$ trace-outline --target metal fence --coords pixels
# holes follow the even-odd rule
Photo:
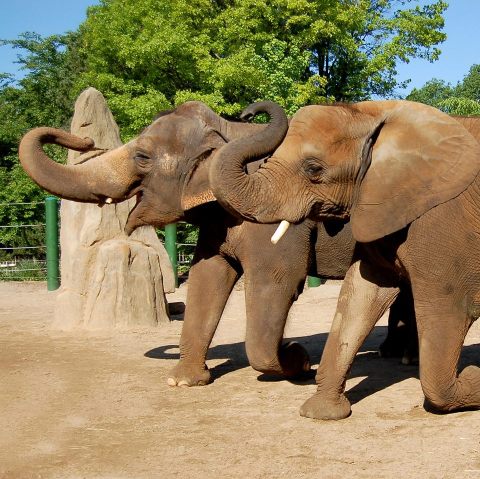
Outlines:
[[[59,285],[59,266],[58,209],[59,203],[56,197],[46,197],[45,202],[25,203],[0,203],[0,207],[7,208],[25,208],[29,206],[44,205],[45,211],[44,221],[40,223],[0,225],[0,230],[13,232],[9,237],[15,239],[10,243],[6,240],[0,244],[0,281],[47,281],[48,290],[56,290]],[[178,286],[178,274],[182,275],[188,272],[196,244],[192,243],[177,243],[177,225],[178,224],[166,225],[164,237],[165,244],[176,275]],[[180,222],[178,226],[180,230],[180,237],[183,237],[182,230],[187,224]],[[35,231],[35,234],[26,234],[27,231]],[[21,245],[22,237],[26,243]]]
[[[45,227],[45,222],[39,223],[31,223],[0,225],[0,229],[3,234],[0,243],[0,281],[8,281],[45,280],[47,271],[46,264]],[[18,210],[33,206],[41,205],[43,202],[34,202],[22,203],[0,203],[0,207],[14,209]],[[11,239],[5,239],[5,237],[15,238],[15,240]],[[39,242],[35,241],[38,238],[42,240]],[[21,217],[23,215],[12,215]],[[10,235],[4,233],[12,233]]]
[[[12,231],[11,235],[3,235],[0,244],[0,281],[47,281],[47,289],[52,290],[58,289],[60,283],[59,262],[60,253],[59,248],[58,199],[54,197],[47,197],[44,202],[26,203],[0,203],[0,207],[6,208],[23,208],[44,205],[44,222],[19,224],[0,225],[0,231]],[[178,238],[185,238],[186,223],[181,222],[166,226],[162,237],[173,267],[177,286],[179,282],[179,276],[183,276],[188,272],[193,257],[196,243],[178,242]],[[311,287],[318,286],[324,282],[320,278],[309,276],[307,284]],[[12,244],[7,244],[6,237],[11,237]],[[19,244],[22,238],[26,239],[24,244]],[[34,234],[25,234],[29,231],[34,231]]]

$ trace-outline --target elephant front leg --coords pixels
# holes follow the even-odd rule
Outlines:
[[[238,272],[222,257],[218,255],[209,258],[203,259],[192,266],[189,275],[189,282],[183,328],[180,341],[180,361],[171,371],[168,377],[168,385],[173,386],[199,386],[208,384],[211,380],[211,375],[205,363],[207,352],[229,296],[238,277]]]
[[[379,275],[367,264],[356,261],[347,272],[341,291],[334,319],[316,376],[317,392],[305,402],[300,411],[301,416],[317,419],[332,420],[342,419],[349,416],[351,412],[351,405],[344,393],[347,376],[355,356],[365,339],[379,319],[394,300],[399,291],[399,287],[379,287],[374,280]]]
[[[245,289],[247,312],[246,349],[247,355],[250,365],[256,370],[271,375],[275,375],[290,378],[300,376],[310,370],[310,359],[306,350],[297,342],[290,342],[282,344],[284,330],[289,310],[293,302],[297,297],[305,279],[305,272],[302,263],[295,268],[287,269],[281,279],[275,277],[274,272],[263,268],[245,272],[246,276]]]

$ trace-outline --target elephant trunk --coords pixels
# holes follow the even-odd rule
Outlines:
[[[282,108],[273,102],[266,101],[252,104],[240,115],[243,120],[252,118],[258,113],[264,112],[270,116],[270,122],[267,127],[255,133],[251,136],[235,139],[223,147],[215,157],[210,170],[210,182],[216,198],[226,208],[233,211],[250,220],[261,220],[261,212],[262,204],[274,204],[275,185],[268,173],[267,169],[261,168],[253,174],[246,174],[245,165],[250,162],[272,153],[279,145],[285,136],[288,129],[288,120]],[[262,198],[259,204],[258,198]]]
[[[83,139],[64,131],[52,128],[42,127],[31,130],[22,138],[19,148],[19,159],[27,174],[42,188],[55,195],[65,199],[83,202],[100,203],[114,201],[122,201],[133,194],[133,187],[139,178],[132,163],[128,161],[129,157],[127,145],[97,156],[84,163],[76,165],[63,165],[55,162],[46,155],[43,149],[44,144],[56,144],[74,150],[84,152],[94,149],[94,141],[88,138]]]

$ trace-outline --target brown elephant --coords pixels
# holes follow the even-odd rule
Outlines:
[[[27,133],[20,143],[20,160],[26,171],[41,187],[60,197],[78,201],[99,203],[116,202],[137,195],[137,204],[128,218],[127,228],[129,232],[144,224],[160,226],[180,220],[186,220],[199,226],[199,238],[189,276],[189,285],[180,346],[180,361],[168,377],[171,385],[204,385],[212,379],[205,363],[208,348],[230,293],[237,279],[244,273],[247,310],[246,350],[251,366],[260,371],[289,377],[300,374],[310,367],[308,353],[297,343],[282,344],[283,332],[289,309],[303,287],[307,273],[334,278],[343,277],[351,260],[354,244],[349,227],[340,222],[330,222],[327,226],[307,220],[291,229],[279,249],[272,246],[269,240],[276,227],[250,223],[234,217],[219,206],[209,188],[208,179],[209,164],[217,151],[230,140],[247,136],[254,131],[261,131],[265,126],[226,121],[200,102],[189,102],[172,111],[163,113],[133,141],[113,151],[102,152],[81,165],[66,166],[55,163],[43,153],[42,144],[53,143],[81,151],[89,151],[93,146],[91,141],[73,136],[63,131],[49,128],[38,128]]]
[[[269,129],[251,136],[250,141],[232,142],[215,158],[211,170],[211,185],[218,200],[250,220],[269,223],[284,220],[294,224],[309,217],[316,220],[337,219],[350,220],[354,238],[358,241],[356,254],[343,283],[334,320],[316,376],[318,391],[300,408],[303,416],[321,419],[340,419],[351,415],[351,406],[344,393],[346,378],[357,351],[379,318],[397,297],[401,281],[411,283],[419,338],[420,381],[427,401],[436,409],[443,412],[480,407],[480,369],[472,365],[457,373],[459,356],[466,333],[480,312],[480,144],[458,121],[431,107],[407,101],[369,101],[351,105],[310,106],[300,109],[293,117],[284,140],[268,161],[255,174],[245,175],[243,163],[259,154],[264,135],[281,141],[286,131],[286,119],[281,109],[273,103],[251,105],[244,114],[250,116],[260,111],[268,112],[274,121]]]
[[[307,273],[330,278],[343,278],[352,258],[354,243],[349,224],[335,220],[319,223],[309,220],[292,226],[276,249],[270,242],[275,226],[250,223],[234,217],[217,204],[208,184],[209,165],[216,152],[230,141],[264,130],[264,126],[226,121],[200,102],[189,102],[172,111],[163,113],[133,141],[113,151],[105,152],[79,165],[65,166],[52,162],[42,151],[43,143],[54,143],[82,151],[92,148],[91,142],[58,130],[43,128],[33,130],[24,137],[20,146],[20,159],[25,169],[40,186],[60,197],[78,201],[101,203],[119,201],[136,194],[138,203],[128,218],[127,228],[129,232],[144,224],[159,226],[180,220],[186,220],[200,227],[199,238],[190,272],[188,295],[180,345],[180,361],[169,376],[169,385],[206,385],[212,379],[205,363],[207,351],[230,293],[239,276],[244,272],[247,314],[246,351],[250,363],[257,371],[289,377],[303,373],[310,368],[309,356],[299,343],[282,344],[283,332],[289,309],[302,289]],[[395,334],[391,334],[382,349],[383,355],[401,354],[403,349]],[[394,324],[409,315],[409,298],[397,302]],[[271,151],[275,147],[264,144],[264,151]]]

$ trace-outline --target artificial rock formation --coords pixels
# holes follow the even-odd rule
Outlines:
[[[54,325],[62,329],[80,328],[89,329],[119,329],[150,328],[168,321],[167,304],[164,293],[173,291],[175,287],[174,275],[168,256],[153,227],[148,226],[137,229],[130,237],[125,234],[124,229],[129,211],[135,203],[135,198],[123,203],[101,206],[62,200],[60,241],[61,245],[61,288],[57,298]],[[118,127],[101,93],[90,87],[78,97],[70,131],[78,136],[93,138],[96,147],[107,150],[121,145]],[[73,164],[87,161],[92,154],[82,154],[69,150],[68,163]]]

